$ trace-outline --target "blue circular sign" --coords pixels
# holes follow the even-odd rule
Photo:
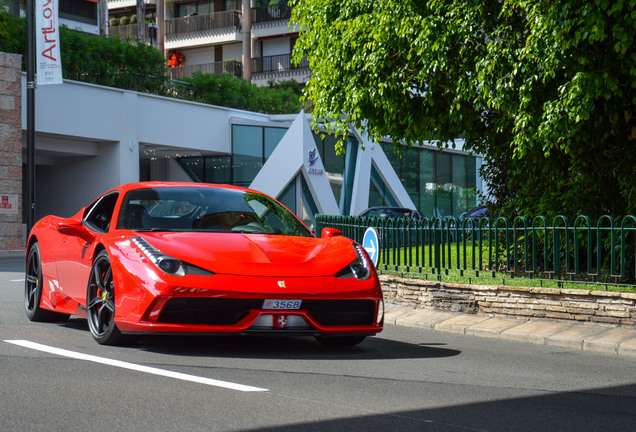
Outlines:
[[[369,255],[374,266],[377,267],[379,260],[380,254],[379,235],[375,228],[369,227],[365,232],[362,243],[362,245],[365,250]]]

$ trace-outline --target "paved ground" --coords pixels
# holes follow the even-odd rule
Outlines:
[[[393,304],[386,304],[385,323],[412,328],[420,328],[449,333],[469,335],[480,337],[517,341],[550,346],[565,347],[591,352],[632,357],[636,359],[636,328],[631,328],[594,324],[580,323],[564,321],[532,320],[495,317],[420,309]]]

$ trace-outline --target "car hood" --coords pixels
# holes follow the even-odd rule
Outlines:
[[[356,253],[351,245],[352,241],[344,237],[321,238],[237,233],[162,233],[142,233],[144,238],[163,253],[219,274],[228,274],[256,276],[296,277],[319,276],[331,276],[356,259]]]

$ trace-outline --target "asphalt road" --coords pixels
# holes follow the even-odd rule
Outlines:
[[[129,347],[106,347],[97,345],[89,334],[85,320],[73,319],[63,324],[30,323],[23,312],[23,259],[1,258],[0,263],[0,431],[360,431],[636,431],[636,359],[612,357],[550,347],[468,337],[388,326],[384,332],[354,348],[326,349],[311,339],[238,337],[148,337]]]

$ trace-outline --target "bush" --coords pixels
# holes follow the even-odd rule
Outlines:
[[[136,24],[137,22],[137,16],[138,15],[134,14],[130,17],[130,24]]]
[[[22,54],[22,69],[26,70],[26,28],[25,19],[14,16],[10,14],[2,8],[0,8],[0,51],[9,53]]]
[[[271,87],[258,87],[230,74],[210,74],[196,73],[193,77],[182,80],[187,83],[185,87],[175,90],[169,90],[169,81],[167,77],[166,60],[161,52],[152,47],[139,42],[123,41],[118,37],[108,37],[96,36],[60,27],[60,48],[62,60],[63,78],[73,80],[161,95],[176,95],[184,99],[222,106],[270,114],[296,113],[300,111],[299,86],[294,82],[271,83]],[[26,70],[26,30],[25,19],[13,16],[0,9],[0,51],[23,54],[23,70]],[[230,63],[234,66],[233,72],[242,65],[239,61]]]
[[[117,37],[102,37],[89,35],[60,27],[62,65],[64,78],[119,88],[163,95],[167,94],[167,84],[165,60],[162,53],[152,47],[139,42],[122,41]]]
[[[109,19],[109,25],[110,27],[114,27],[119,25],[119,19],[113,17]]]
[[[197,71],[192,77],[183,79],[189,86],[180,97],[204,103],[270,114],[297,113],[301,107],[298,95],[290,88],[281,89],[264,87],[259,87],[227,73],[223,74],[206,74]]]
[[[130,17],[126,16],[124,16],[120,18],[120,24],[122,25],[126,25],[130,24]]]

